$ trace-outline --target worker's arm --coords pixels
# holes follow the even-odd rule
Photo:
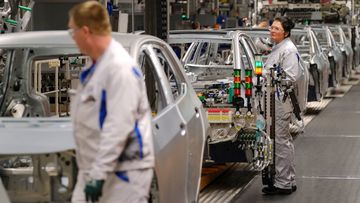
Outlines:
[[[286,79],[292,81],[290,82],[295,82],[301,75],[300,60],[299,56],[300,57],[297,52],[289,51],[291,52],[284,52],[280,59],[281,61],[280,67],[285,71],[286,75]]]

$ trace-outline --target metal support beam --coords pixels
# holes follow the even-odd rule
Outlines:
[[[135,11],[134,7],[135,7],[134,3],[136,3],[134,1],[136,0],[133,0],[132,3],[132,19],[131,17],[132,21],[131,19],[132,23],[132,26],[131,24],[132,29],[132,33],[134,33],[135,29],[135,14],[134,16]]]
[[[168,27],[169,21],[168,16],[168,7],[169,5],[167,0],[155,0],[151,1],[145,1],[145,32],[148,34],[156,36],[164,40],[167,40],[168,32]]]
[[[351,0],[351,9],[350,16],[354,16],[355,14],[355,0]],[[351,25],[355,25],[354,18],[351,18]]]
[[[188,0],[186,3],[186,14],[189,18],[190,14],[190,3]]]
[[[258,23],[258,18],[257,20],[258,16],[258,0],[253,0],[254,2],[254,13],[253,18],[252,25],[257,25]]]

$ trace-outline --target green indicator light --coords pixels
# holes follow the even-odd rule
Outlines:
[[[234,75],[236,76],[240,76],[240,70],[234,70]]]
[[[201,102],[205,101],[206,97],[205,99],[205,96],[199,96],[198,99],[199,97],[200,101],[203,101]]]
[[[239,87],[240,89],[240,83],[235,83],[234,86],[234,88],[238,89]]]
[[[260,61],[256,61],[255,64],[256,67],[262,67],[263,65],[264,64]]]
[[[245,70],[245,76],[248,77],[252,76],[252,70]]]
[[[184,20],[188,20],[189,19],[187,15],[184,13],[181,15],[181,19]]]
[[[247,89],[251,89],[252,87],[252,83],[245,83],[245,88]]]

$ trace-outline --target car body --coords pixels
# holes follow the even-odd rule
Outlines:
[[[317,38],[321,46],[323,51],[327,54],[330,65],[329,86],[330,87],[335,87],[341,83],[343,73],[344,65],[345,64],[346,64],[345,60],[346,58],[344,57],[331,32],[327,26],[324,26],[320,27],[312,27],[311,29],[314,31]]]
[[[193,84],[196,90],[197,84],[194,84],[198,81],[215,81],[219,79],[232,78],[234,67],[238,67],[241,69],[249,68],[254,69],[255,65],[255,59],[256,49],[249,36],[243,33],[234,31],[171,31],[169,37],[168,43],[172,46],[175,44],[187,44],[188,47],[184,54],[182,54],[181,61],[186,71],[194,73],[196,78],[192,80]],[[198,68],[198,66],[205,66],[202,68]]]
[[[347,40],[350,41],[353,52],[353,67],[351,68],[355,69],[360,63],[360,37],[358,32],[357,31],[357,26],[347,25],[340,25],[340,26],[343,30]]]
[[[238,147],[239,143],[231,141],[236,135],[232,130],[236,131],[231,124],[233,121],[232,115],[235,115],[236,108],[234,108],[230,90],[233,83],[234,71],[235,67],[243,72],[246,68],[253,70],[255,62],[254,53],[256,53],[256,49],[252,43],[251,39],[243,33],[238,32],[218,31],[171,31],[167,42],[178,52],[182,62],[194,89],[198,94],[208,115],[210,126],[210,131],[207,143],[207,149],[204,157],[207,162],[223,163],[228,162],[244,162],[251,161],[246,156],[244,150]],[[240,92],[241,98],[238,108],[245,109],[251,102],[245,98],[245,90],[242,88]],[[212,119],[220,116],[209,116],[214,113],[213,110],[221,112],[224,108],[227,114],[226,119]],[[206,98],[201,99],[204,95],[213,95]],[[222,150],[225,146],[230,150]],[[219,132],[224,135],[218,137]],[[243,74],[240,78],[244,79]]]
[[[217,163],[232,162],[249,162],[253,163],[251,157],[248,153],[248,148],[238,141],[236,135],[241,134],[242,130],[247,128],[247,124],[242,125],[237,123],[236,117],[245,118],[250,115],[248,126],[253,126],[252,119],[257,118],[262,111],[266,111],[266,107],[262,106],[264,89],[257,89],[258,86],[263,87],[259,77],[255,75],[257,62],[263,62],[266,56],[259,54],[257,49],[248,33],[237,30],[222,30],[218,31],[171,31],[167,42],[176,50],[182,50],[178,52],[185,69],[191,79],[193,87],[198,94],[203,103],[204,107],[207,112],[210,125],[210,131],[208,141],[208,153],[203,157]],[[251,98],[247,97],[245,88],[241,88],[240,92],[241,98],[245,98],[238,107],[236,102],[232,101],[231,89],[236,82],[236,70],[240,70],[241,74],[240,81],[244,84],[248,81],[245,77],[252,77],[253,86],[249,88],[252,93]],[[296,92],[301,100],[299,102],[302,110],[306,103],[306,97],[304,93],[307,89],[303,80],[301,84],[296,84]],[[229,118],[227,109],[231,108],[230,114],[235,115],[233,121]],[[220,112],[225,109],[221,115],[213,116],[215,110]],[[265,69],[260,77],[266,77]],[[248,76],[246,72],[251,72]]]
[[[330,25],[329,28],[333,35],[336,42],[340,47],[341,50],[343,54],[346,58],[346,62],[345,69],[343,69],[343,77],[345,78],[349,78],[350,76],[351,71],[353,68],[353,51],[351,46],[351,42],[347,39],[343,30],[341,27],[342,26],[334,25]]]
[[[28,171],[20,177],[12,173],[2,176],[3,180],[12,180],[4,183],[12,201],[30,202],[53,201],[68,201],[75,183],[74,175],[76,168],[73,156],[69,155],[68,150],[74,150],[75,145],[72,136],[72,128],[69,117],[65,118],[51,117],[43,118],[49,116],[68,116],[68,90],[77,86],[80,70],[88,61],[88,57],[81,55],[74,42],[66,31],[41,31],[37,32],[15,33],[0,36],[0,47],[3,51],[4,64],[2,68],[4,72],[1,82],[0,111],[1,116],[17,117],[21,118],[2,118],[4,124],[0,139],[6,138],[7,142],[0,142],[0,154],[5,158],[6,162],[0,162],[0,171],[18,170],[17,165],[13,164],[8,168],[6,157],[10,156],[17,157],[21,155],[27,156],[28,167],[23,168]],[[151,195],[153,201],[170,202],[175,199],[180,202],[196,202],[199,194],[201,171],[205,140],[208,124],[201,103],[187,78],[180,62],[169,45],[155,37],[147,35],[123,34],[113,33],[113,38],[122,44],[137,61],[143,71],[149,100],[153,115],[152,120],[156,162],[155,171],[156,181],[154,181],[159,191]],[[51,182],[62,178],[60,173],[47,173],[42,169],[50,164],[55,166],[55,171],[68,170],[66,188],[61,181]],[[27,188],[20,187],[21,183],[31,176],[33,180]],[[58,143],[55,138],[59,133],[63,135]],[[27,146],[25,151],[21,146]],[[63,153],[67,156],[62,159]],[[55,122],[61,123],[60,127]],[[151,188],[156,190],[155,186]]]
[[[304,61],[309,64],[309,88],[308,101],[319,101],[325,96],[328,89],[329,74],[330,64],[328,58],[322,50],[320,45],[314,33],[311,29],[306,27],[302,29],[293,29],[290,37],[294,43],[297,47],[300,54]]]

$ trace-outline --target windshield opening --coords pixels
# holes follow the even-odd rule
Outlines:
[[[34,89],[37,94],[45,95],[50,105],[50,114],[53,116],[69,116],[70,95],[67,93],[71,89],[76,89],[79,82],[79,76],[81,71],[83,67],[90,63],[89,57],[80,55],[64,55],[60,56],[49,56],[34,58],[31,62],[32,65],[31,70],[31,89]]]

